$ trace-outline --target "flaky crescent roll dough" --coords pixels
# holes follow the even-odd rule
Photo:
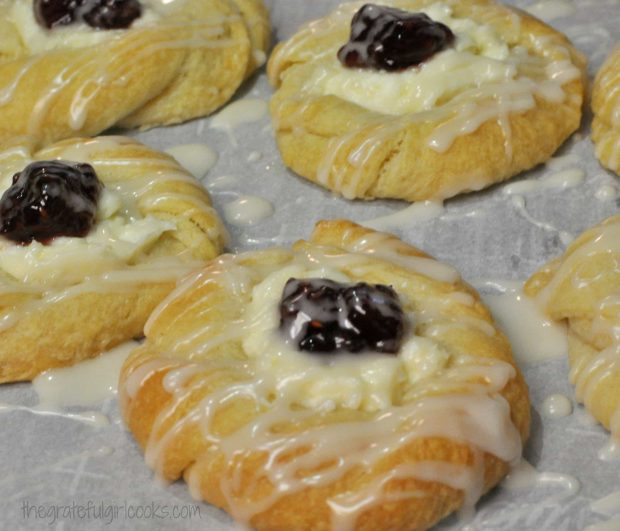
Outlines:
[[[45,30],[34,22],[30,0],[12,0],[0,6],[0,139],[27,134],[37,139],[41,146],[59,139],[81,135],[92,136],[116,124],[128,127],[147,127],[170,124],[209,114],[229,100],[245,78],[251,74],[264,59],[270,36],[268,14],[261,0],[175,0],[169,3],[158,0],[142,0],[143,14],[128,30],[92,30],[82,24]]]
[[[455,45],[466,47],[455,57],[452,48],[436,55],[418,67],[394,73],[343,68],[336,58],[337,50],[348,41],[352,16],[362,3],[346,3],[328,17],[308,24],[289,40],[278,45],[267,64],[270,80],[277,90],[270,105],[278,144],[285,164],[300,175],[350,199],[396,198],[411,201],[444,199],[463,192],[482,189],[547,160],[581,123],[585,78],[585,60],[563,35],[526,13],[490,0],[464,0],[440,2],[429,0],[392,0],[380,3],[410,11],[450,12],[442,15],[457,34]],[[488,57],[478,50],[487,43],[475,41],[476,35],[491,35]],[[420,99],[409,111],[400,109],[403,98]],[[457,24],[477,24],[477,30],[465,30],[461,41]],[[485,63],[467,70],[473,56]],[[339,81],[330,84],[334,75]]]
[[[620,437],[620,215],[616,215],[584,233],[569,247],[563,256],[551,262],[530,278],[526,285],[526,293],[537,299],[552,318],[567,324],[569,337],[569,359],[571,367],[571,381],[575,385],[577,397],[607,429],[611,430],[614,436]]]
[[[37,152],[28,143],[15,140],[0,150],[0,175],[5,186],[10,184],[10,178],[32,161],[55,159],[91,163],[105,188],[99,201],[97,222],[85,238],[57,238],[47,246],[34,241],[25,247],[0,237],[0,383],[31,379],[46,369],[68,365],[94,356],[123,342],[142,335],[143,327],[152,310],[175,287],[177,280],[221,252],[226,238],[226,232],[205,191],[197,181],[171,157],[153,150],[131,139],[120,137],[100,137],[96,139],[68,139]]]
[[[592,135],[596,150],[596,154],[602,165],[620,175],[620,43],[609,56],[598,73],[593,86],[592,105],[594,116],[592,127]]]
[[[181,285],[153,314],[146,328],[147,343],[127,359],[120,377],[120,402],[124,419],[158,475],[171,482],[183,476],[194,496],[224,509],[242,524],[261,530],[392,529],[426,529],[461,506],[471,506],[506,474],[509,462],[518,460],[529,429],[529,403],[525,382],[513,362],[509,344],[472,288],[463,283],[455,271],[390,235],[374,232],[347,221],[319,222],[310,240],[297,242],[291,250],[275,249],[219,258]],[[398,357],[373,354],[336,360],[327,365],[284,344],[277,333],[282,285],[293,275],[389,285],[398,293],[410,324]]]

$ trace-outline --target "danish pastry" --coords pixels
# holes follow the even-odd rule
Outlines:
[[[529,429],[529,405],[526,385],[511,357],[510,346],[473,289],[463,283],[454,269],[440,263],[391,235],[375,232],[346,221],[319,222],[310,240],[297,242],[291,250],[275,249],[220,257],[182,284],[154,312],[145,329],[146,343],[126,360],[119,383],[122,416],[145,452],[146,462],[168,481],[184,477],[193,495],[228,511],[238,521],[257,529],[425,529],[460,507],[470,507],[508,471],[508,463],[518,459]]]
[[[177,280],[219,254],[224,245],[225,231],[202,186],[170,157],[127,138],[117,137],[66,140],[36,152],[28,143],[15,140],[0,153],[0,179],[4,190],[0,203],[0,382],[28,380],[45,370],[70,364],[91,357],[142,334],[144,325],[153,308],[175,287]]]
[[[18,135],[31,135],[43,146],[60,139],[76,136],[93,136],[114,125],[126,127],[146,127],[176,123],[208,114],[226,102],[264,59],[270,32],[267,12],[261,0],[124,0],[106,1],[11,0],[0,3],[0,139]]]
[[[566,322],[568,328],[571,380],[575,387],[577,396],[600,422],[616,436],[620,438],[620,215],[616,215],[594,228],[587,231],[570,246],[564,256],[553,261],[534,275],[526,284],[526,293],[539,301],[553,319]]]
[[[592,105],[594,116],[592,127],[592,134],[597,156],[602,165],[620,175],[620,45],[618,45],[605,62],[595,79],[592,96]]]
[[[270,106],[278,143],[285,164],[298,174],[349,199],[397,198],[411,201],[444,199],[466,191],[482,189],[547,160],[581,122],[585,80],[585,60],[563,35],[528,14],[490,0],[390,0],[376,4],[346,3],[329,16],[309,24],[288,41],[277,46],[268,63],[269,80],[277,89]]]

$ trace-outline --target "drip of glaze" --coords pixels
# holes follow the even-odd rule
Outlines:
[[[611,437],[607,444],[599,450],[598,454],[598,458],[602,461],[608,462],[611,461],[620,461],[620,441],[617,435]]]
[[[77,421],[97,427],[101,427],[109,425],[110,421],[106,415],[96,411],[72,412],[67,412],[51,408],[40,406],[29,407],[25,406],[6,404],[0,403],[0,412],[22,411],[37,415],[57,417]]]
[[[268,200],[259,197],[243,196],[238,199],[229,203],[224,206],[224,216],[227,222],[238,227],[252,226],[256,225],[269,218],[274,214],[275,210],[273,205]]]
[[[546,472],[538,472],[531,464],[522,459],[517,465],[512,467],[511,471],[501,485],[504,488],[510,491],[514,491],[531,490],[549,485],[554,486],[560,486],[561,492],[551,496],[548,501],[559,501],[565,499],[578,493],[581,488],[579,480],[573,476],[565,474]]]
[[[137,342],[131,341],[103,354],[96,358],[82,362],[70,367],[49,370],[36,377],[33,381],[33,387],[39,398],[39,406],[48,409],[54,410],[65,407],[76,406],[90,406],[102,403],[103,401],[116,395],[118,379],[123,362],[134,349],[138,346]]]
[[[590,427],[597,426],[598,422],[592,414],[588,410],[583,407],[578,407],[575,411],[575,417],[580,425],[586,427]]]
[[[205,144],[185,144],[172,147],[164,151],[173,157],[195,177],[198,179],[204,178],[207,174],[215,165],[218,159],[218,153]]]
[[[620,460],[620,407],[618,407],[612,416],[610,429],[611,435],[607,445],[602,448],[599,452],[599,458],[604,461],[613,461]],[[616,355],[620,357],[620,338],[616,335],[617,346],[616,347]],[[619,334],[617,330],[615,334]]]
[[[581,160],[577,154],[571,153],[570,154],[564,155],[555,156],[545,163],[546,168],[552,171],[558,171],[566,169],[570,167],[574,167],[578,166]]]
[[[237,100],[225,107],[212,118],[209,126],[210,128],[222,131],[227,134],[232,144],[236,147],[237,141],[234,135],[234,129],[243,124],[251,123],[260,121],[266,116],[268,109],[267,102],[261,99],[253,98]]]
[[[227,188],[232,187],[239,184],[240,182],[239,178],[231,175],[223,175],[215,178],[209,181],[203,181],[209,190],[219,190]]]
[[[424,202],[414,203],[404,209],[392,214],[363,222],[362,225],[380,231],[393,230],[414,223],[419,223],[432,220],[442,216],[445,212],[445,208],[442,202],[426,201]]]
[[[595,524],[590,525],[585,528],[584,531],[618,531],[620,528],[620,516],[606,521]]]
[[[476,283],[478,288],[483,289],[482,298],[491,310],[496,321],[510,340],[516,360],[521,363],[536,363],[565,356],[568,350],[565,327],[554,322],[546,317],[535,301],[529,298],[523,294],[521,283],[509,281],[484,281]],[[500,291],[500,294],[484,294],[484,288]]]
[[[512,195],[511,198],[512,203],[521,216],[535,226],[548,232],[557,233],[563,245],[568,246],[574,239],[573,235],[565,231],[563,231],[548,223],[537,220],[527,211],[526,201],[524,197],[520,195]]]
[[[547,397],[542,404],[542,413],[544,417],[552,419],[557,419],[566,417],[571,415],[573,411],[573,405],[569,398],[561,394],[554,394]]]
[[[612,516],[620,514],[620,491],[616,491],[598,500],[593,501],[590,505],[591,510],[596,513],[601,515],[608,516]]]
[[[251,163],[257,162],[261,160],[263,156],[261,152],[257,151],[251,151],[247,158],[247,161]]]
[[[595,198],[600,201],[604,202],[608,201],[612,201],[618,198],[619,195],[618,188],[609,184],[600,186],[595,193]]]
[[[522,180],[508,185],[503,188],[502,193],[506,195],[518,195],[532,193],[537,193],[545,190],[554,189],[562,190],[578,186],[584,182],[586,174],[584,170],[576,168],[563,170],[540,178]]]
[[[535,16],[544,20],[547,21],[569,16],[576,12],[576,7],[572,1],[568,0],[543,0],[527,7],[526,10]]]

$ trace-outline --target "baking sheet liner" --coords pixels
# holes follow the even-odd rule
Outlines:
[[[130,434],[124,430],[114,399],[94,408],[111,418],[109,426],[97,427],[65,418],[22,411],[0,411],[0,529],[50,529],[61,530],[94,529],[139,530],[175,529],[216,531],[234,529],[236,525],[222,511],[192,500],[183,481],[166,486],[154,479]],[[587,115],[581,130],[561,148],[559,155],[576,155],[568,167],[584,169],[587,176],[583,184],[562,190],[550,189],[525,195],[528,220],[499,186],[445,202],[447,213],[440,218],[401,224],[395,232],[409,242],[458,268],[468,282],[484,279],[524,280],[547,260],[563,253],[562,231],[575,235],[620,210],[620,200],[599,201],[596,196],[603,186],[619,186],[616,178],[597,164],[589,137],[591,116]],[[577,477],[582,487],[576,495],[567,495],[560,481],[518,493],[496,489],[480,503],[468,530],[537,531],[579,530],[606,519],[590,511],[590,502],[620,489],[620,462],[603,462],[596,456],[609,437],[601,427],[591,424],[579,405],[572,416],[557,420],[542,419],[540,412],[543,399],[557,392],[575,398],[567,380],[568,364],[562,359],[522,367],[530,388],[533,407],[532,435],[524,456],[542,472],[569,474]],[[158,149],[189,143],[205,143],[217,151],[220,159],[207,176],[207,184],[225,176],[224,185],[210,190],[218,210],[241,195],[260,196],[275,205],[275,216],[251,228],[231,228],[231,250],[236,251],[290,244],[298,238],[308,236],[316,220],[345,216],[355,221],[364,221],[399,211],[408,205],[397,201],[347,202],[289,173],[279,161],[268,116],[233,130],[234,138],[210,126],[211,119],[198,120],[183,125],[130,134]],[[536,4],[539,13],[548,17],[550,23],[566,33],[589,60],[592,77],[620,35],[620,2],[616,0],[552,0]],[[276,40],[290,37],[301,22],[327,13],[338,3],[332,0],[273,0],[269,2]],[[0,404],[34,406],[37,398],[29,383],[0,386]],[[271,91],[263,71],[244,86],[236,98],[269,98]],[[542,166],[516,178],[520,180],[554,173]],[[464,527],[454,516],[438,526],[451,531]],[[532,7],[532,2],[525,0],[510,2],[522,8]]]

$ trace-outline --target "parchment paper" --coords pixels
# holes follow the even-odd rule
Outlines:
[[[234,529],[234,524],[223,512],[192,500],[183,482],[167,486],[157,483],[132,438],[122,426],[114,399],[96,408],[111,418],[111,425],[98,428],[73,420],[26,411],[0,412],[0,529],[54,530],[95,529],[134,530],[148,529],[219,530]],[[620,200],[600,201],[594,195],[604,185],[619,185],[618,180],[599,166],[592,151],[589,114],[579,134],[565,144],[559,154],[577,154],[577,162],[568,165],[588,172],[584,184],[563,190],[553,189],[526,195],[526,208],[532,218],[551,226],[544,229],[525,218],[502,191],[504,185],[446,202],[447,215],[437,219],[400,225],[396,232],[405,239],[458,268],[468,282],[483,279],[523,280],[549,259],[564,252],[559,230],[575,235],[620,210]],[[532,435],[524,456],[541,471],[575,475],[582,484],[579,494],[562,498],[561,484],[515,494],[499,488],[480,502],[470,530],[535,531],[579,530],[605,519],[591,512],[588,503],[620,488],[620,462],[604,463],[596,455],[609,437],[603,429],[587,422],[580,405],[572,416],[558,420],[543,420],[539,412],[544,398],[556,392],[575,398],[567,380],[568,367],[564,359],[523,367],[530,388],[533,407]],[[223,132],[209,128],[209,118],[182,125],[132,134],[153,147],[165,149],[183,143],[206,143],[219,153],[219,161],[205,180],[211,182],[224,175],[233,177],[225,186],[211,190],[217,209],[244,194],[267,198],[275,207],[275,216],[256,226],[242,229],[231,227],[231,251],[287,244],[308,235],[318,219],[344,216],[359,222],[392,213],[408,205],[399,202],[379,201],[370,203],[345,201],[289,173],[280,162],[267,118],[235,129],[235,145]],[[620,3],[616,0],[550,0],[570,14],[549,22],[566,33],[588,57],[592,76],[616,41],[620,40]],[[302,21],[328,13],[338,2],[331,0],[271,0],[270,5],[276,40],[290,36]],[[33,406],[37,400],[30,384],[0,386],[0,403]],[[263,72],[247,82],[237,97],[269,98],[271,92]],[[544,166],[521,175],[517,180],[552,173]],[[463,526],[455,517],[441,524],[440,529],[453,531]],[[200,513],[171,519],[164,514],[193,509]],[[525,9],[533,3],[527,0],[511,2]],[[43,506],[44,516],[34,514]],[[60,506],[56,515],[52,506]]]

